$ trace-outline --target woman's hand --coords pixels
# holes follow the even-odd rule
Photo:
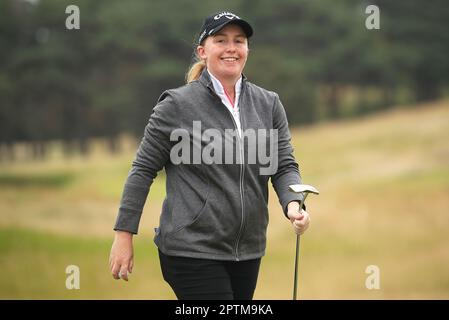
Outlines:
[[[308,229],[310,222],[310,217],[308,213],[304,210],[299,211],[299,204],[297,201],[293,201],[288,204],[288,210],[287,214],[289,218],[292,223],[294,230],[297,235],[301,235]]]
[[[110,266],[113,278],[117,280],[121,278],[126,281],[128,281],[128,272],[131,273],[133,266],[133,234],[128,232],[122,231],[116,231],[114,242],[113,242],[110,254],[109,265]]]

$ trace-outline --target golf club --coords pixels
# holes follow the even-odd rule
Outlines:
[[[303,198],[300,202],[299,209],[301,211],[304,203],[309,193],[319,194],[319,191],[314,187],[309,185],[303,184],[297,184],[295,185],[290,185],[289,187],[290,191],[294,192],[295,193],[301,193],[303,194]],[[296,242],[295,265],[294,277],[293,300],[297,300],[297,296],[298,264],[299,253],[300,241],[300,237],[301,236],[297,235]]]

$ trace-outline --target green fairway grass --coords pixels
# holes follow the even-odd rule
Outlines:
[[[368,117],[292,129],[292,141],[304,182],[316,186],[321,194],[308,196],[307,207],[311,217],[311,227],[301,239],[299,286],[299,299],[449,299],[449,100],[444,100],[415,108],[403,106]],[[107,263],[114,234],[113,229],[122,190],[137,144],[119,155],[112,156],[99,149],[87,158],[76,157],[68,160],[56,155],[44,162],[19,161],[0,164],[0,295],[0,299],[175,299],[171,289],[162,279],[156,248],[152,240],[165,193],[165,177],[163,172],[156,178],[147,201],[135,242],[135,266],[129,282],[113,280]],[[283,215],[275,193],[270,189],[270,219],[266,255],[263,259],[255,299],[292,299],[295,236],[290,224]],[[65,269],[69,264],[80,267],[80,289],[67,290]],[[380,289],[366,289],[365,282],[369,275],[365,271],[372,264],[380,269]]]

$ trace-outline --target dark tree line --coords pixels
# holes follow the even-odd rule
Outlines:
[[[49,141],[62,140],[67,154],[75,152],[88,153],[90,137],[106,137],[112,151],[117,151],[117,137],[125,131],[139,137],[159,95],[166,89],[181,86],[192,56],[194,39],[205,16],[220,9],[227,9],[239,13],[252,23],[256,32],[250,43],[250,54],[245,73],[252,82],[279,93],[292,124],[312,123],[324,119],[356,116],[391,107],[398,103],[412,103],[440,98],[447,92],[449,76],[449,34],[448,30],[449,8],[443,0],[416,1],[295,0],[228,0],[223,8],[223,1],[113,0],[40,0],[36,1],[2,0],[0,4],[0,159],[14,159],[14,144],[20,142],[29,144],[30,158],[45,158]],[[71,4],[78,5],[81,15],[80,30],[67,30],[65,8]],[[370,4],[376,4],[380,10],[380,30],[367,30],[365,7]]]

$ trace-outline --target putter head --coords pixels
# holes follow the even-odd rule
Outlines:
[[[293,185],[289,185],[290,192],[291,191],[297,193],[310,192],[318,195],[319,193],[319,191],[314,187],[310,185],[304,184],[297,184]]]

